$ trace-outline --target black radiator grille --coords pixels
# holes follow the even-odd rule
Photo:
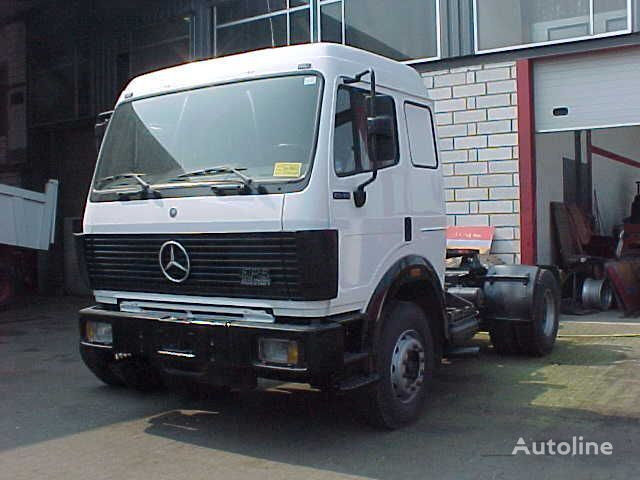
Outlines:
[[[335,231],[311,231],[307,232],[291,232],[223,234],[139,235],[83,235],[83,242],[86,271],[91,288],[97,290],[114,290],[214,296],[302,300],[313,300],[333,298],[337,292],[337,235]],[[191,270],[187,279],[181,283],[174,283],[166,279],[160,267],[159,252],[163,244],[168,241],[175,241],[184,247],[190,258]],[[251,281],[256,273],[261,281]]]

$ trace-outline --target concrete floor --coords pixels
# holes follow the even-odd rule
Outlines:
[[[146,395],[101,385],[82,365],[77,350],[75,311],[86,301],[75,299],[35,299],[31,305],[0,312],[0,479],[188,479],[341,478],[349,476],[383,479],[435,478],[444,479],[500,479],[557,478],[572,479],[635,478],[640,470],[640,337],[605,337],[600,335],[640,333],[639,320],[620,319],[618,314],[565,318],[555,352],[545,359],[501,358],[494,354],[485,335],[476,338],[482,349],[480,357],[445,361],[434,383],[426,410],[419,422],[398,432],[377,432],[355,420],[350,400],[328,400],[321,394],[299,386],[281,385],[243,394],[231,399],[193,399],[169,391]],[[528,442],[549,440],[562,441],[581,435],[586,440],[613,443],[613,456],[510,456],[519,436]]]

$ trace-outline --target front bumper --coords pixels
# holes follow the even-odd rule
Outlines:
[[[134,358],[147,360],[165,376],[174,377],[186,377],[194,381],[213,385],[250,386],[259,377],[316,384],[323,384],[340,377],[344,367],[344,326],[340,323],[328,321],[316,322],[312,324],[270,323],[222,320],[214,318],[183,319],[176,316],[106,310],[98,305],[79,311],[81,353],[85,362],[111,362],[115,365],[123,359]],[[286,366],[261,363],[258,359],[258,341],[259,337],[270,337],[297,341],[300,351],[298,365]],[[86,341],[86,323],[89,319],[112,324],[113,344],[109,346],[93,344]]]

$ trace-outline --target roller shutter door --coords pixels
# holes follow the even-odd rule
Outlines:
[[[640,48],[625,48],[621,49],[539,60],[534,63],[534,98],[536,131],[542,132],[565,131],[635,125],[640,124]]]

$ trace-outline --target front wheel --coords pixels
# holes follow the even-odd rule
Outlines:
[[[378,382],[364,392],[367,409],[367,420],[376,427],[395,429],[414,421],[419,417],[426,399],[427,389],[432,377],[435,363],[434,344],[427,318],[423,310],[414,303],[406,302],[396,302],[384,310],[382,331],[376,347],[377,372],[380,378]]]

